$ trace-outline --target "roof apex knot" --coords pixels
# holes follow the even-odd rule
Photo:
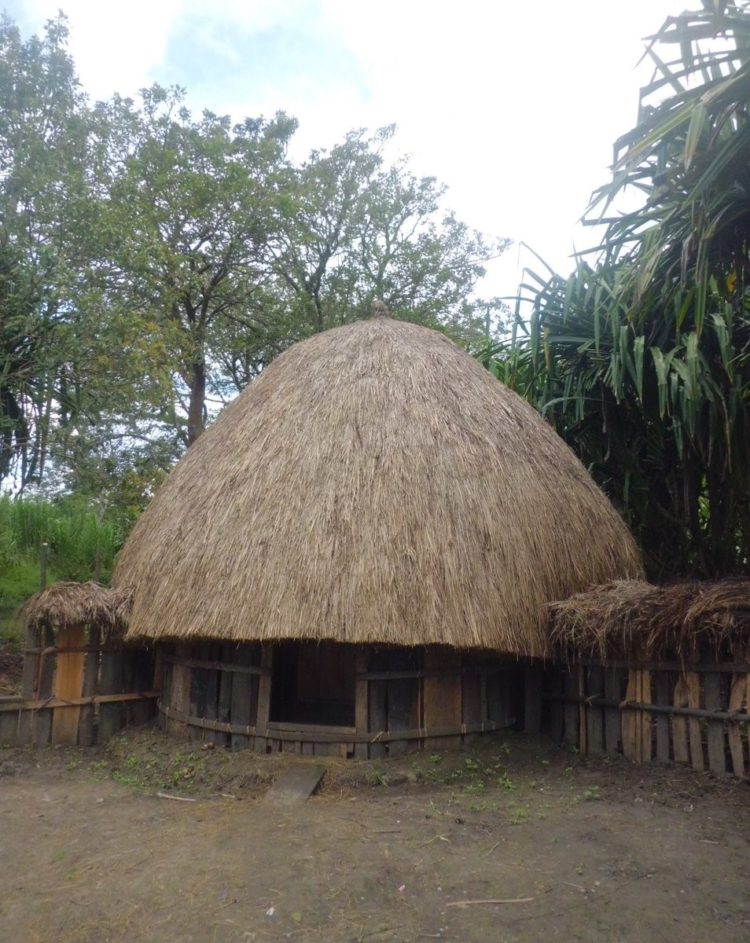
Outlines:
[[[390,317],[391,315],[389,309],[382,299],[376,299],[372,301],[370,314],[372,318],[377,318]]]

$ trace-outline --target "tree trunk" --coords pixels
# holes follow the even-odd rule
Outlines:
[[[202,359],[193,363],[190,385],[190,394],[188,412],[187,441],[188,447],[201,435],[205,427],[205,419],[206,373],[205,364]]]

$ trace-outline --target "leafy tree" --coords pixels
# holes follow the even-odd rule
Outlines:
[[[144,93],[142,109],[134,110],[129,103],[116,102],[116,120],[122,122],[124,113],[135,134],[122,172],[113,182],[107,221],[112,282],[108,301],[124,307],[138,306],[160,339],[174,373],[173,394],[169,420],[188,446],[205,428],[209,387],[221,381],[212,375],[215,342],[228,343],[235,328],[246,332],[254,327],[256,294],[268,277],[264,261],[278,187],[274,175],[281,171],[287,142],[296,124],[282,114],[270,122],[249,119],[232,129],[229,119],[206,112],[196,121],[184,105],[182,92],[154,87]]]
[[[57,365],[61,356],[60,327],[65,320],[78,262],[78,233],[87,231],[88,207],[85,197],[86,128],[84,103],[66,47],[67,29],[63,16],[47,24],[44,36],[23,42],[15,25],[5,16],[0,21],[0,279],[0,479],[17,472],[21,486],[42,476],[47,450],[48,420],[56,398],[55,381]]]
[[[282,284],[290,289],[292,310],[297,311],[298,330],[322,330],[368,313],[373,299],[381,298],[395,315],[449,330],[463,340],[471,340],[484,331],[484,319],[476,314],[478,303],[473,294],[487,262],[507,249],[508,239],[487,241],[441,208],[446,189],[430,177],[413,176],[404,160],[385,167],[382,148],[392,139],[395,128],[388,125],[369,138],[365,130],[354,131],[329,151],[315,151],[301,167],[291,172],[288,190],[293,210],[284,220],[273,267]]]

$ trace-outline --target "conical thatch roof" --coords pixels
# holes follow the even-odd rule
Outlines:
[[[612,578],[639,577],[641,570],[635,545],[621,520],[569,449],[533,409],[442,334],[414,325],[380,317],[327,331],[295,345],[275,361],[217,420],[177,465],[135,527],[118,560],[114,584],[134,588],[128,637],[247,639],[301,638],[405,644],[439,643],[540,655],[544,650],[546,604]]]

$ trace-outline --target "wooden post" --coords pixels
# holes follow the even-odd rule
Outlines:
[[[219,686],[218,699],[218,721],[226,723],[230,722],[231,713],[232,693],[234,682],[241,683],[240,676],[228,671],[220,671],[218,679]],[[235,645],[224,643],[220,649],[222,663],[232,663]],[[228,746],[230,742],[230,734],[222,732],[216,742],[224,746]]]
[[[575,749],[579,744],[579,711],[577,703],[566,701],[564,705],[564,743],[570,749]],[[571,698],[578,695],[578,685],[574,667],[570,666],[565,670],[564,679],[564,693],[566,697]]]
[[[626,757],[636,762],[649,762],[652,756],[651,718],[648,711],[631,710],[622,710],[622,729],[623,751]],[[651,682],[649,670],[631,669],[628,675],[628,685],[626,693],[626,701],[647,704],[651,704]]]
[[[40,659],[39,653],[30,651],[41,647],[44,633],[38,628],[32,628],[27,625],[25,631],[25,647],[22,674],[21,692],[24,699],[33,699],[39,696],[38,688]],[[32,743],[34,736],[33,726],[34,716],[31,711],[21,711],[19,715],[16,741],[20,745],[26,745]],[[43,542],[40,549],[40,592],[46,588],[47,570],[48,544]]]
[[[272,644],[262,643],[260,665],[263,672],[259,678],[258,697],[258,704],[256,724],[255,750],[261,752],[267,752],[267,729],[270,716],[272,685],[273,653]]]
[[[691,761],[693,768],[700,771],[705,768],[700,721],[696,716],[688,719],[688,727]],[[692,708],[700,708],[700,679],[698,674],[694,672],[686,672],[685,681],[687,692],[688,706]]]
[[[715,721],[709,720],[707,726],[707,740],[709,767],[713,773],[720,775],[726,773],[726,762],[724,736],[724,721]],[[721,696],[721,677],[719,673],[710,672],[704,675],[704,684],[705,706],[707,710],[718,710],[722,709]]]
[[[374,738],[387,731],[388,720],[387,711],[387,698],[388,682],[383,680],[369,680],[368,685],[368,731]],[[388,658],[387,651],[381,650],[371,650],[369,660],[369,671],[388,671]],[[386,744],[376,740],[369,744],[369,758],[380,758],[386,755]]]
[[[640,727],[640,718],[638,712],[628,709],[622,711],[621,715],[623,752],[626,758],[632,761],[639,761],[641,755],[639,739]],[[628,680],[625,698],[627,702],[636,702],[640,700],[640,671],[631,668],[628,673]]]
[[[652,758],[653,743],[652,742],[652,714],[647,711],[640,711],[640,732],[639,736],[640,744],[640,762],[650,762]],[[651,673],[649,670],[642,670],[640,673],[640,701],[645,704],[652,704]]]
[[[459,731],[462,717],[461,656],[456,650],[429,646],[424,652],[424,672],[454,670],[454,674],[442,674],[432,677],[423,677],[423,704],[424,726],[429,737],[431,728],[448,727]],[[460,736],[431,738],[429,748],[440,749],[456,748],[460,746]]]
[[[612,707],[606,707],[604,713],[604,723],[605,745],[606,752],[612,754],[619,752],[621,739],[621,726],[620,709]],[[605,699],[611,702],[620,703],[622,699],[621,681],[622,677],[622,669],[607,667],[604,671],[604,689]]]
[[[52,697],[55,668],[55,654],[43,651],[39,659],[37,690],[37,697],[42,701]],[[34,711],[32,723],[32,744],[37,745],[45,745],[50,742],[52,722],[52,711],[49,707]],[[49,627],[45,627],[42,633],[41,645],[43,649],[53,648],[55,644],[55,638],[53,630]]]
[[[89,630],[88,646],[90,650],[85,653],[85,661],[83,681],[83,696],[90,697],[96,694],[99,673],[100,645],[100,630],[98,626],[91,626]],[[96,740],[95,721],[95,713],[93,703],[81,707],[79,726],[79,746],[93,746]]]
[[[388,730],[392,735],[401,730],[412,730],[419,727],[419,680],[415,678],[398,678],[388,681]],[[388,752],[389,756],[394,756],[408,751],[417,745],[408,740],[392,739],[389,743]],[[394,653],[395,665],[394,670],[398,670],[403,656],[403,670],[410,670],[411,653]]]
[[[30,650],[41,648],[42,632],[37,628],[32,628],[27,625],[25,631],[25,647],[22,674],[21,692],[24,699],[29,700],[37,698],[37,686],[39,666],[39,654]],[[19,717],[16,742],[20,745],[26,745],[32,743],[32,711],[21,711]]]
[[[728,725],[728,739],[734,775],[744,779],[745,771],[744,752],[740,725],[730,721]],[[748,675],[740,674],[733,674],[731,681],[729,703],[729,712],[741,712],[746,699]]]
[[[659,714],[656,718],[656,758],[661,763],[669,763],[670,755],[669,716]],[[668,675],[663,669],[656,673],[655,682],[655,703],[660,705],[669,706],[670,702],[669,682]]]
[[[256,721],[258,698],[258,676],[241,674],[233,680],[231,691],[231,699],[230,714],[232,723],[249,726],[255,725]],[[256,663],[254,648],[247,644],[243,644],[234,649],[232,657],[236,665],[249,666]],[[232,733],[231,738],[232,749],[246,749],[250,747],[250,736]]]
[[[604,724],[603,711],[601,707],[590,702],[587,708],[587,748],[590,755],[601,754],[604,750]],[[592,698],[603,697],[604,693],[603,669],[598,666],[593,666],[588,669],[587,688],[587,697]]]
[[[124,653],[122,649],[102,651],[99,690],[99,694],[118,694],[123,692],[123,663]],[[99,716],[98,739],[100,743],[104,743],[121,730],[124,724],[124,710],[123,703],[102,703],[99,708]],[[109,641],[108,648],[112,645]]]
[[[83,625],[67,626],[58,632],[57,641],[58,651],[54,693],[56,698],[63,700],[69,700],[81,697],[84,677],[84,653],[80,651],[65,652],[65,648],[82,648],[85,644],[85,629]],[[57,707],[53,710],[52,730],[52,744],[76,745],[78,737],[78,728],[81,711],[81,706]]]
[[[671,719],[673,751],[674,762],[688,764],[689,758],[687,728],[687,721],[684,716],[674,715]],[[673,699],[673,706],[681,708],[688,706],[688,689],[684,674],[680,674],[674,688]]]
[[[172,664],[169,706],[183,715],[187,716],[190,711],[191,685],[191,669],[179,661],[189,657],[191,648],[189,644],[183,642],[175,645],[175,660]],[[182,738],[187,738],[188,733],[187,724],[184,720],[171,717],[167,719],[166,729],[169,734]]]
[[[365,736],[369,733],[368,720],[368,680],[360,676],[367,672],[368,662],[367,648],[361,647],[357,649],[355,660],[355,728],[358,736]],[[356,742],[354,750],[355,757],[362,759],[368,758],[368,744],[364,742]]]
[[[563,703],[556,696],[562,696],[564,687],[562,673],[556,666],[552,666],[547,673],[547,687],[550,693],[553,697],[549,704],[550,714],[550,736],[553,742],[558,745],[562,742],[564,729],[564,722]]]
[[[587,722],[587,709],[585,701],[586,693],[586,685],[585,668],[581,663],[576,666],[576,688],[579,699],[578,706],[579,736],[579,751],[581,755],[587,755],[588,751]]]

